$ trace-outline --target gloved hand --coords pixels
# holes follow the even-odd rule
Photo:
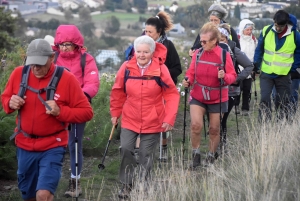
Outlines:
[[[256,74],[260,74],[260,65],[257,63],[253,63],[254,67],[253,70],[255,73]]]

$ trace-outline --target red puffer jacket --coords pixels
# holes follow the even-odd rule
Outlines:
[[[218,74],[219,66],[215,66],[211,64],[207,63],[202,63],[196,62],[196,58],[199,51],[199,48],[194,54],[189,68],[186,73],[186,75],[189,79],[190,83],[194,86],[191,92],[191,96],[201,102],[207,104],[215,104],[220,102],[220,82],[218,78]],[[229,53],[227,51],[226,56],[226,61],[224,83],[222,89],[222,93],[221,102],[225,102],[228,101],[228,89],[227,85],[229,85],[235,82],[237,76],[234,68],[232,60]],[[222,59],[221,61],[222,53],[222,47],[217,46],[209,51],[203,51],[200,60],[202,61],[215,63],[222,64]]]
[[[156,80],[128,79],[126,83],[126,94],[124,90],[124,85],[125,69],[130,70],[130,76],[135,76],[140,77],[141,75],[135,55],[130,61],[123,63],[117,74],[116,80],[111,91],[110,104],[111,117],[120,117],[122,113],[122,127],[142,134],[162,132],[163,131],[162,124],[163,122],[174,125],[178,108],[179,100],[179,94],[167,68],[164,64],[166,53],[166,49],[162,44],[156,43],[156,49],[152,58],[152,62],[143,76],[150,78],[154,76],[159,76],[163,82],[169,86],[168,88],[163,88],[157,84]]]

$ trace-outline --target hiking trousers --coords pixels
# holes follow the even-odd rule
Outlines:
[[[277,118],[281,119],[285,117],[286,118],[290,117],[289,116],[289,112],[291,111],[290,99],[291,93],[291,79],[290,74],[289,74],[285,76],[281,76],[274,78],[273,78],[268,75],[264,73],[263,72],[260,76],[260,80],[261,98],[259,110],[259,119],[262,120],[270,120],[272,111],[271,106],[271,95],[273,87],[275,86],[276,92],[277,92],[275,98],[275,110],[277,114]]]
[[[121,183],[126,184],[132,184],[133,180],[135,179],[135,175],[139,176],[139,180],[142,181],[147,179],[153,166],[153,160],[155,152],[155,149],[158,143],[159,143],[160,133],[154,133],[140,134],[139,159],[139,164],[137,167],[136,159],[134,156],[134,149],[136,142],[136,140],[139,135],[139,133],[134,132],[128,129],[122,128],[120,136],[121,146],[121,162],[119,172],[119,178]],[[137,172],[134,171],[137,170]]]
[[[250,107],[251,94],[252,78],[247,78],[249,79],[245,79],[241,82],[240,87],[241,91],[240,95],[237,96],[236,102],[236,106],[239,106],[240,103],[240,99],[242,95],[242,111],[244,110],[249,111]]]

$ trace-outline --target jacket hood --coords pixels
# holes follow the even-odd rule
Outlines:
[[[243,35],[243,31],[245,26],[248,24],[252,24],[254,27],[254,23],[250,20],[248,19],[243,19],[239,24],[239,35]]]
[[[57,45],[66,42],[71,42],[74,44],[78,45],[80,48],[83,47],[84,41],[84,39],[78,28],[74,25],[61,25],[57,28],[56,32],[54,44]]]
[[[156,42],[156,47],[154,52],[153,57],[155,57],[159,59],[159,64],[161,64],[161,65],[165,63],[166,59],[167,51],[166,47],[161,43]]]
[[[293,26],[292,29],[293,30],[297,30],[297,19],[294,15],[290,14],[289,13],[290,21],[289,19],[289,24]]]

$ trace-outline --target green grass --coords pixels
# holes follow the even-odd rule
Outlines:
[[[148,18],[152,16],[149,14],[130,13],[114,12],[108,12],[110,13],[106,13],[95,15],[92,16],[93,21],[96,22],[107,19],[112,16],[114,16],[120,20],[120,21],[125,22],[131,22],[139,21],[139,17],[141,16],[145,18]]]
[[[173,0],[167,1],[151,0],[153,1],[148,1],[148,6],[152,4],[158,4],[166,6],[172,6],[170,5],[174,2]],[[184,1],[180,0],[182,1],[177,1],[177,2],[180,8],[181,7],[187,7],[187,6],[195,4],[194,0]]]

